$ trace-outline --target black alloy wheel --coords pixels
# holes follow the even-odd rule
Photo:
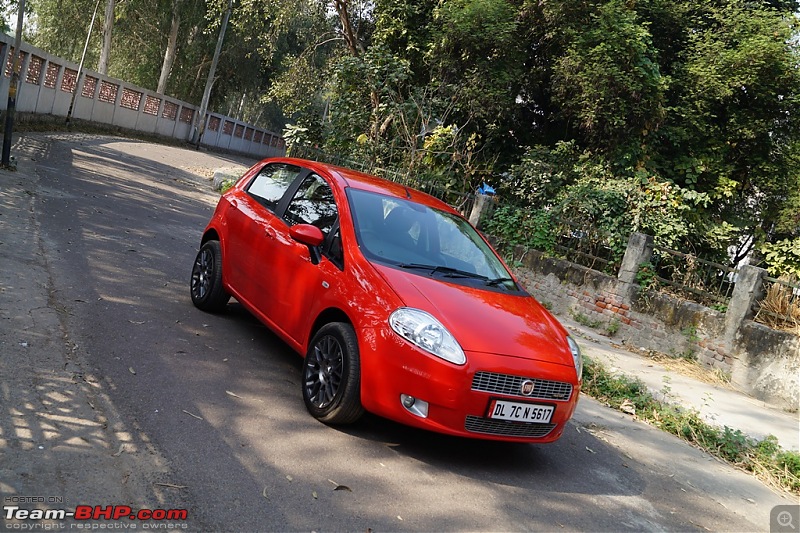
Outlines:
[[[211,240],[202,245],[195,259],[191,274],[190,289],[192,301],[197,308],[210,312],[218,312],[223,310],[229,301],[230,297],[224,289],[222,283],[222,255],[219,241]]]
[[[320,421],[331,424],[346,424],[353,423],[361,417],[364,411],[360,401],[360,370],[358,346],[355,332],[350,324],[337,322],[325,325],[315,334],[308,348],[303,367],[302,389],[304,401],[309,412]]]

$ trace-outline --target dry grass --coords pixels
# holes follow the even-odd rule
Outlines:
[[[676,372],[685,376],[690,377],[702,382],[727,388],[732,388],[730,375],[720,369],[707,366],[695,360],[672,356],[661,352],[636,347],[632,345],[620,345],[612,343],[612,347],[621,348],[647,358],[668,370]]]
[[[707,383],[722,387],[731,388],[731,380],[730,375],[718,368],[713,368],[706,366],[695,360],[691,360],[673,357],[666,354],[656,354],[649,356],[652,360],[667,369],[698,380]]]
[[[774,282],[769,285],[765,297],[759,303],[759,309],[756,315],[755,320],[775,329],[785,330],[800,335],[800,300],[791,287]],[[781,280],[792,282],[788,278],[782,277]]]

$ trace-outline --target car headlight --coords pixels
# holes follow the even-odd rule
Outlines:
[[[449,331],[437,320],[427,312],[411,308],[399,308],[389,316],[389,324],[394,332],[424,350],[440,358],[462,366],[466,361],[466,357],[461,347]]]
[[[580,348],[575,340],[571,336],[567,336],[567,339],[574,362],[577,375],[579,382],[582,378],[583,358]]]

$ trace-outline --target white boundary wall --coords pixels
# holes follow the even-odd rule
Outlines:
[[[72,114],[73,118],[117,126],[122,128],[184,140],[191,140],[197,106],[106,76],[84,68],[76,95]],[[17,112],[62,116],[66,119],[76,82],[78,65],[51,55],[23,42],[21,47],[22,57],[16,104]],[[277,134],[219,114],[208,112],[205,118],[207,124],[200,144],[210,147],[242,153],[258,157],[281,156],[285,154],[285,141]],[[12,70],[14,38],[0,33],[0,111],[6,109]]]

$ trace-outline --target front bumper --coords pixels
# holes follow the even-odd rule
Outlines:
[[[577,404],[580,388],[574,367],[504,355],[466,351],[467,361],[465,365],[457,366],[427,353],[401,338],[388,329],[367,330],[360,335],[362,403],[368,411],[401,423],[446,434],[471,438],[523,442],[552,442],[560,437]],[[503,400],[536,406],[554,406],[554,411],[549,423],[515,422],[490,418],[489,411],[494,400]],[[403,406],[402,394],[428,403],[427,416],[422,417]],[[531,390],[530,395],[522,394],[522,384],[527,381],[526,388]]]

